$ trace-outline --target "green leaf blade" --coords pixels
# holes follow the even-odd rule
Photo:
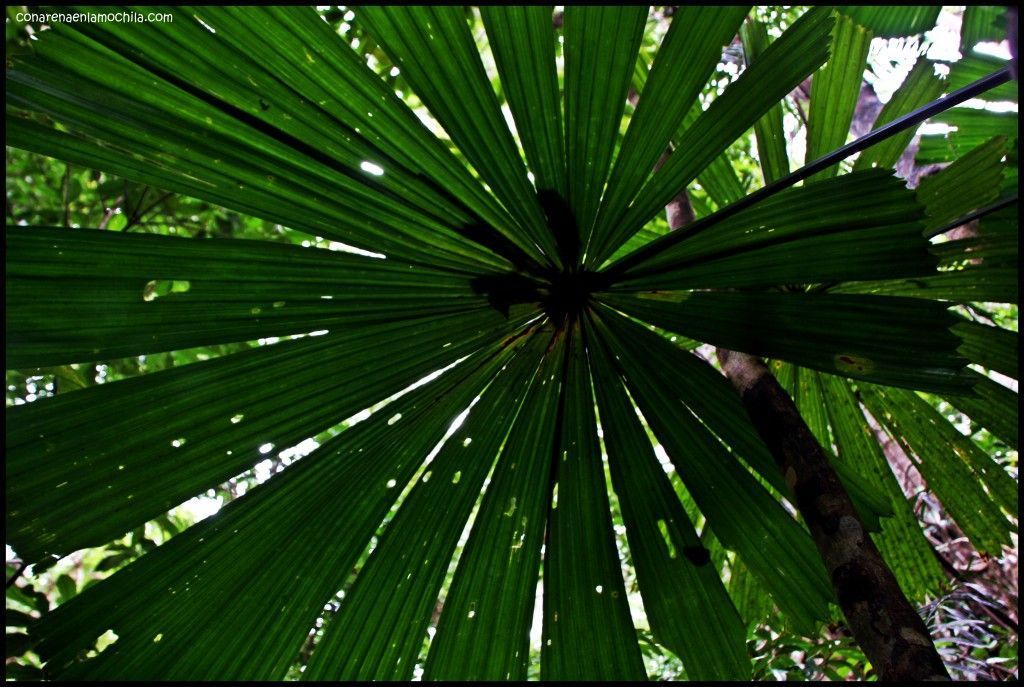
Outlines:
[[[461,7],[401,7],[367,6],[360,8],[358,16],[404,74],[407,81],[451,136],[453,140],[519,224],[522,235],[517,237],[519,244],[532,256],[543,263],[544,259],[535,246],[539,246],[547,256],[557,259],[558,254],[534,190],[527,177],[527,171],[504,119]]]
[[[442,438],[449,423],[469,404],[507,357],[480,355],[466,367],[415,390],[379,414],[343,432],[300,461],[232,503],[220,513],[196,525],[58,608],[39,623],[40,653],[67,679],[109,680],[146,677],[181,680],[283,678],[325,603],[340,589],[353,566],[401,491],[396,485],[407,483],[432,447]],[[109,628],[118,635],[118,641],[92,661],[78,662],[74,654]]]
[[[967,361],[956,352],[961,340],[948,329],[957,321],[943,303],[905,298],[857,296],[817,293],[695,291],[641,293],[635,296],[606,296],[605,300],[626,313],[678,333],[725,348],[781,359],[826,372],[893,385],[961,392],[970,386],[961,372]]]
[[[776,41],[712,104],[684,134],[678,142],[677,149],[641,190],[625,215],[616,219],[617,232],[608,244],[611,251],[659,212],[669,201],[737,138],[827,59],[830,32],[834,19],[826,8],[814,8],[806,13]],[[591,264],[600,265],[608,255],[593,254]]]
[[[336,617],[329,622],[302,678],[309,680],[340,679],[411,679],[450,559],[521,402],[543,352],[543,340],[535,335],[505,370],[500,370],[458,429],[447,440],[402,505],[342,602]]]
[[[529,636],[541,558],[540,550],[551,496],[551,473],[555,447],[555,429],[565,351],[564,339],[557,340],[546,355],[500,455],[457,568],[425,665],[424,679],[524,679],[527,671]]]
[[[612,361],[603,345],[596,341],[591,346],[595,390],[614,489],[618,497],[644,606],[656,638],[683,659],[688,675],[695,679],[748,679],[751,666],[744,646],[745,630],[713,566],[695,564],[682,552],[701,549],[700,540],[657,458],[614,369]]]
[[[812,79],[810,106],[807,125],[806,162],[811,162],[846,143],[854,113],[858,102],[872,34],[847,17],[840,15],[834,25],[828,63],[817,72]],[[819,179],[834,176],[838,173],[838,166],[834,165],[814,175],[810,179]]]
[[[74,392],[7,409],[7,466],[11,484],[8,490],[8,541],[28,560],[103,544],[188,499],[252,467],[269,450],[291,446],[317,434],[471,352],[514,331],[525,319],[505,320],[492,309],[475,315],[433,319],[416,323],[380,325],[343,334],[298,339]],[[464,338],[454,342],[449,327],[462,328]],[[333,370],[336,379],[324,384]]]
[[[615,7],[587,7],[571,5],[566,8],[564,21],[566,158],[569,189],[569,202],[584,246],[588,245],[613,155],[615,135],[620,125],[648,11],[647,6]]]
[[[595,243],[593,251],[601,255],[605,249],[604,238],[611,234],[613,227],[607,218],[620,217],[639,190],[694,105],[701,88],[707,80],[721,57],[722,46],[731,41],[748,8],[744,6],[721,8],[683,6],[674,14],[669,30],[662,42],[640,96],[620,150],[609,176],[607,186],[591,240]]]
[[[563,197],[567,194],[562,118],[555,49],[556,39],[551,8],[543,6],[498,6],[484,5],[480,10],[504,90],[530,166],[536,176],[535,183],[539,191],[550,191]]]
[[[544,617],[541,666],[543,680],[643,680],[646,674],[628,604],[615,542],[599,441],[587,358],[580,330],[573,329],[567,366],[560,443],[555,457],[557,494],[550,511],[544,563]]]

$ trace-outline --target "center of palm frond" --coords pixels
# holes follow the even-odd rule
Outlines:
[[[541,306],[557,328],[568,327],[578,318],[589,302],[593,292],[602,288],[604,284],[604,276],[598,273],[587,271],[557,273],[551,278],[547,286],[546,294],[541,300]]]
[[[479,276],[471,282],[476,293],[486,296],[490,304],[507,317],[512,305],[530,303],[536,304],[559,329],[569,326],[578,318],[588,304],[593,293],[608,286],[606,278],[600,273],[588,271],[565,271],[549,273],[537,278],[516,272]]]
[[[480,276],[474,279],[472,285],[476,293],[486,295],[490,304],[508,317],[511,305],[531,303],[536,304],[559,330],[569,326],[580,316],[590,300],[592,293],[607,287],[608,281],[606,275],[580,268],[581,242],[576,219],[568,203],[560,194],[547,190],[539,190],[538,199],[544,211],[549,229],[555,238],[562,269],[539,268]]]

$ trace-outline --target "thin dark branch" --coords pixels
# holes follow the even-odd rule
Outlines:
[[[802,107],[800,104],[799,99],[795,98],[794,97],[793,102],[794,108],[802,124],[805,131],[808,129],[808,120],[807,116],[804,112]]]
[[[6,583],[6,588],[10,588],[21,576],[28,566],[25,562],[21,562],[18,568],[15,572],[11,577]]]
[[[993,315],[975,304],[968,303],[964,303],[963,306],[975,320],[984,320],[993,326],[997,326]]]
[[[69,227],[69,205],[70,201],[69,196],[69,185],[71,170],[71,165],[67,163],[65,165],[65,171],[62,183],[63,220],[63,227]]]
[[[125,226],[124,232],[131,228],[160,228],[175,227],[190,228],[199,231],[206,231],[209,227],[199,222],[195,222],[188,220],[181,220],[173,217],[163,221],[153,221],[147,222],[141,221],[137,221],[129,227]]]
[[[117,210],[125,198],[123,196],[119,196],[112,205],[107,208],[103,217],[98,226],[99,229],[105,229],[110,221],[116,213]]]
[[[837,163],[846,158],[972,98],[1010,80],[1010,70],[1006,67],[890,122],[858,139],[808,164],[787,176],[769,184],[738,201],[690,225],[686,229],[668,234],[638,249],[615,263],[605,271],[610,277],[617,277],[681,242],[756,204]],[[646,275],[662,272],[672,267],[662,267],[641,272]]]
[[[140,219],[139,211],[151,187],[146,184],[143,188],[142,192],[129,213],[128,227]],[[129,182],[125,179],[124,190],[124,195],[127,200],[129,197]]]
[[[929,232],[926,236],[929,238],[945,233],[970,222],[1014,204],[1018,201],[1018,195],[1015,191],[1012,195],[1002,198],[988,205],[971,212],[955,220],[948,224]]]
[[[140,199],[139,205],[133,213],[124,229],[126,231],[139,222],[151,211],[171,197],[174,193],[170,192],[166,192],[143,210],[139,211],[138,208],[145,196],[145,192]]]

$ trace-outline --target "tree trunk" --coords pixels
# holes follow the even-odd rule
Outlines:
[[[951,680],[923,621],[899,587],[894,575],[873,543],[850,498],[813,434],[807,426],[792,400],[759,357],[718,348],[718,356],[726,375],[737,389],[756,429],[774,457],[793,495],[796,507],[807,524],[828,572],[840,607],[856,640],[883,680]],[[670,230],[676,230],[693,221],[694,215],[685,188],[665,207]]]
[[[824,561],[840,606],[857,641],[883,680],[950,680],[949,676],[931,640],[924,622],[902,592],[894,576],[872,541],[849,496],[816,439],[800,415],[792,400],[759,358],[719,348],[718,355],[724,371],[739,393],[753,423],[778,465]]]

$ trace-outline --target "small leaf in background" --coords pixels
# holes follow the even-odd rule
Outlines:
[[[135,557],[132,553],[125,552],[112,555],[105,558],[96,566],[95,570],[101,572],[113,570],[119,567],[125,563],[131,560]]]
[[[5,678],[9,681],[42,681],[46,678],[42,669],[34,666],[17,663],[9,663],[5,665]]]
[[[8,627],[27,627],[36,619],[27,613],[8,608],[5,611],[5,625]]]
[[[5,637],[5,649],[7,658],[15,657],[24,654],[31,649],[33,643],[29,635],[22,633],[7,633]]]
[[[32,586],[27,584],[20,586],[17,583],[7,587],[7,597],[8,601],[13,601],[31,610],[44,614],[48,612],[50,607],[50,602],[46,595],[40,592],[35,590]]]
[[[56,583],[58,591],[58,603],[61,604],[73,597],[78,593],[77,583],[69,575],[65,574],[57,578]]]

